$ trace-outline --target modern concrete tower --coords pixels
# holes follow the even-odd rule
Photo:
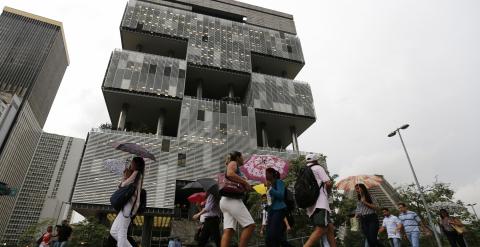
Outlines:
[[[62,23],[11,8],[5,7],[0,17],[0,104],[2,109],[0,117],[0,181],[6,183],[10,187],[20,190],[23,186],[29,166],[42,133],[43,127],[69,61],[63,33]],[[0,243],[1,243],[18,198],[18,196],[2,196],[0,200]]]
[[[204,177],[214,177],[225,170],[225,155],[234,150],[242,151],[246,156],[253,154],[273,154],[288,158],[296,157],[299,153],[297,139],[316,119],[310,86],[306,83],[294,80],[304,64],[304,58],[292,15],[231,0],[163,0],[143,1],[129,0],[120,24],[122,49],[113,50],[106,72],[102,87],[110,118],[115,130],[94,129],[89,133],[72,200],[72,207],[83,215],[96,215],[106,223],[111,223],[115,216],[109,202],[109,197],[118,184],[119,178],[102,169],[102,162],[110,158],[129,159],[129,155],[112,149],[111,143],[116,142],[135,142],[147,148],[157,157],[157,161],[148,161],[144,183],[148,195],[147,214],[136,218],[133,234],[138,241],[142,240],[142,246],[157,246],[171,234],[171,226],[179,221],[172,220],[175,211],[184,211],[185,197],[179,188],[189,181]],[[286,147],[292,144],[294,150],[287,151]]]
[[[3,237],[4,241],[8,245],[17,246],[17,242],[28,227],[33,225],[42,220],[52,220],[52,224],[61,224],[61,221],[69,217],[70,202],[75,178],[80,162],[81,157],[84,146],[84,140],[76,138],[47,133],[43,132],[36,148],[28,170],[22,187],[18,192],[17,199],[9,220]]]

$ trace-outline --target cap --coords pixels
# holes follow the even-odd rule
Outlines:
[[[312,154],[308,154],[307,153],[306,158],[307,163],[311,163],[317,161],[318,161],[319,157],[318,159],[318,155],[311,153]]]

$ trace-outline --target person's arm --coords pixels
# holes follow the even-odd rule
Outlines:
[[[291,230],[291,227],[288,221],[287,217],[284,217],[284,222],[286,226],[286,230],[289,231]]]
[[[207,211],[204,207],[201,211],[191,217],[195,220],[196,220],[203,214],[206,212],[207,212]]]
[[[385,227],[383,225],[379,228],[378,233],[378,234],[383,233],[381,232],[385,231]]]
[[[368,207],[372,209],[376,209],[376,205],[372,202],[372,203],[367,202],[364,196],[363,198],[362,196],[361,201],[362,203]]]
[[[138,173],[138,171],[134,171],[130,176],[121,183],[121,187],[124,187],[133,183],[134,182],[136,177]]]
[[[452,221],[451,219],[451,224],[455,225],[456,226],[463,227],[463,223],[457,218],[453,217],[451,217]]]
[[[285,187],[284,183],[280,180],[276,180],[275,182],[277,187],[275,190],[275,186],[271,186],[270,191],[269,189],[269,194],[273,197],[279,200],[284,200]]]
[[[226,176],[227,176],[229,180],[242,184],[245,188],[247,190],[251,190],[251,186],[250,185],[246,180],[241,177],[236,173],[237,167],[237,166],[236,162],[233,161],[228,164],[227,169]]]

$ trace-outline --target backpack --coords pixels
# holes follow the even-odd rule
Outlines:
[[[296,206],[295,199],[293,194],[289,189],[285,187],[285,190],[284,201],[287,207],[287,211],[289,212],[293,212]]]
[[[306,166],[301,169],[297,176],[295,186],[294,184],[295,194],[295,200],[298,207],[304,209],[309,207],[315,204],[319,196],[321,187],[318,184],[311,168],[319,164],[314,164],[311,166]],[[322,185],[323,187],[323,182]]]

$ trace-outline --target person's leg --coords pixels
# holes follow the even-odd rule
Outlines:
[[[229,247],[232,236],[233,236],[234,230],[230,228],[226,229],[224,229],[221,241],[221,247]]]
[[[466,247],[466,243],[464,237],[464,235],[462,234],[457,234],[457,242],[459,247]]]
[[[60,247],[67,247],[68,243],[68,241],[64,241],[60,243]]]
[[[255,224],[250,224],[252,225],[249,225],[243,229],[241,234],[239,243],[239,247],[247,247],[248,245],[248,243],[255,229]]]
[[[244,204],[242,200],[238,199],[230,199],[228,203],[229,205],[229,210],[228,212],[243,228],[240,238],[239,247],[246,247],[254,231],[255,227],[255,223],[250,213]]]
[[[445,234],[449,242],[451,247],[457,247],[456,238],[455,234],[454,233],[454,232],[445,231]]]
[[[132,247],[132,246],[129,242],[127,237],[128,235],[128,228],[130,224],[131,220],[131,218],[129,217],[124,217],[120,212],[120,221],[117,235],[118,239],[117,240],[117,246],[120,247]]]
[[[199,247],[203,247],[207,244],[209,239],[209,234],[210,236],[208,229],[208,220],[205,220],[199,234],[198,239],[198,245]]]
[[[117,241],[118,241],[118,233],[121,219],[119,218],[124,216],[121,215],[121,213],[118,213],[111,227],[110,231],[110,235]]]
[[[216,247],[220,247],[220,238],[221,240],[220,234],[220,230],[219,228],[220,224],[220,220],[217,216],[216,218],[212,219],[211,226],[211,230],[210,237],[211,235],[211,240],[215,243]]]
[[[284,217],[283,210],[273,210],[269,212],[267,223],[268,221],[267,228],[267,237],[266,246],[269,247],[276,247],[280,246],[281,240],[284,239],[285,235],[285,229],[284,220],[283,222]]]
[[[399,238],[394,238],[392,239],[393,245],[391,246],[396,247],[401,247],[401,239]]]
[[[326,227],[315,226],[314,230],[307,241],[304,245],[304,247],[311,247],[316,245],[319,241],[326,231]]]
[[[377,239],[378,227],[375,227],[378,226],[378,221],[375,225],[375,218],[370,216],[365,219],[365,220],[367,223],[366,227],[366,231],[365,235],[367,239],[367,241],[370,247],[377,247]]]
[[[326,236],[328,240],[329,246],[332,247],[336,247],[335,231],[335,227],[334,227],[333,223],[329,223],[327,227],[327,231]]]
[[[420,246],[419,241],[420,236],[420,232],[412,232],[411,235],[411,243],[412,247],[418,247]]]

